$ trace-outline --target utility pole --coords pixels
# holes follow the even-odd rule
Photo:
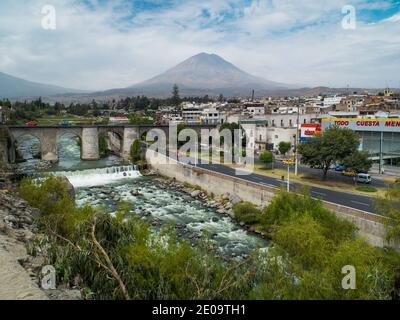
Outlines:
[[[296,131],[295,144],[295,176],[299,175],[298,174],[298,146],[299,137],[298,139],[299,129],[300,124],[299,121],[300,117],[299,116],[300,108],[300,104],[298,104],[297,117]]]

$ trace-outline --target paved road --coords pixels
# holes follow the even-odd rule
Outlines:
[[[375,213],[373,202],[374,202],[373,198],[365,196],[342,192],[334,191],[327,189],[315,187],[310,187],[311,195],[316,198],[337,204],[361,210],[373,213]],[[238,178],[272,187],[287,187],[287,183],[286,181],[253,173],[249,175],[236,175],[236,170],[219,164],[199,164],[198,166],[213,171],[225,174],[230,176],[234,176]],[[298,183],[290,183],[290,188],[295,188],[302,185]]]
[[[333,170],[329,170],[327,176],[328,179],[332,181],[337,181],[351,185],[355,185],[353,180],[352,177],[344,176],[341,172],[337,172]],[[311,168],[303,165],[298,165],[298,172],[301,174],[312,174],[318,176],[322,176],[322,170],[318,169]],[[384,187],[389,183],[381,178],[382,177],[377,178],[376,175],[372,175],[372,180],[371,185],[377,187]],[[287,166],[280,161],[277,161],[273,164],[275,168],[283,169],[287,170]],[[293,174],[294,172],[294,166],[291,166],[290,169]]]
[[[366,196],[330,190],[329,189],[314,187],[309,188],[312,197],[336,204],[360,210],[372,213],[377,213],[374,207],[374,198]],[[287,188],[287,182],[282,180],[254,173],[242,175],[237,175],[235,169],[219,164],[198,164],[195,166],[199,167],[245,180],[272,187],[282,188],[281,187]],[[180,160],[187,164],[195,163],[194,158],[186,157],[180,157]],[[297,187],[301,187],[301,184],[296,182],[290,182],[290,189],[292,190]],[[159,150],[161,152],[168,155],[168,152],[163,152]]]

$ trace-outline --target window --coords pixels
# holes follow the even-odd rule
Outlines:
[[[284,121],[285,120],[281,119],[281,127],[285,126],[284,125]]]

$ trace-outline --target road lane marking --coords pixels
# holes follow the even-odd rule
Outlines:
[[[253,178],[258,181],[264,181],[264,179],[260,177],[254,176]]]
[[[269,187],[271,187],[275,188],[277,187],[271,184],[263,183],[262,184]]]
[[[324,193],[313,191],[310,192],[318,195],[325,196],[327,195]]]
[[[370,204],[369,204],[356,201],[352,201],[354,200],[350,201],[353,202],[353,203],[365,206],[368,206],[369,208]]]

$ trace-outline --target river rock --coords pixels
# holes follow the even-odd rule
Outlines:
[[[192,196],[190,197],[198,197],[199,196],[201,192],[199,190],[195,190],[193,191],[192,191],[190,195]]]
[[[4,216],[4,221],[9,224],[16,224],[18,223],[18,219],[13,215],[9,215],[5,217]]]
[[[232,206],[233,208],[232,203],[229,202],[223,207],[228,210],[232,208]]]
[[[67,177],[63,176],[60,177],[60,178],[65,184],[67,188],[67,194],[70,199],[75,201],[75,190],[73,186],[70,182]]]
[[[241,202],[241,200],[237,195],[233,194],[234,195],[230,195],[229,200],[232,205],[234,205]]]
[[[139,196],[140,194],[138,190],[136,189],[135,189],[131,191],[131,195],[134,196]]]

